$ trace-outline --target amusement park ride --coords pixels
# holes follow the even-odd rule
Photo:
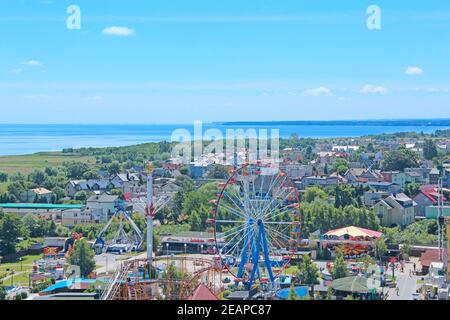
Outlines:
[[[278,286],[277,278],[289,264],[301,245],[301,216],[299,194],[294,184],[286,174],[270,163],[264,164],[259,161],[255,164],[244,163],[241,167],[234,166],[227,181],[219,184],[219,192],[216,199],[211,201],[211,214],[205,223],[209,224],[208,232],[213,233],[215,241],[215,255],[212,259],[180,256],[153,257],[153,217],[169,200],[153,201],[152,184],[152,168],[148,167],[147,196],[145,207],[147,222],[147,254],[145,259],[134,259],[127,261],[117,270],[103,294],[102,299],[139,300],[164,298],[169,299],[186,299],[199,283],[203,283],[216,295],[223,289],[222,273],[227,273],[234,281],[234,288],[250,290],[257,284],[274,292]],[[183,273],[190,276],[186,279],[171,279],[167,269],[172,263]]]
[[[232,170],[230,179],[221,185],[221,191],[218,195],[218,199],[213,201],[212,218],[208,220],[212,227],[216,240],[219,233],[225,234],[226,242],[218,251],[221,257],[223,265],[235,279],[235,287],[241,283],[249,290],[254,283],[267,284],[274,289],[276,285],[276,278],[289,264],[292,256],[297,253],[297,248],[300,243],[301,219],[298,192],[293,183],[286,174],[270,164],[264,165],[260,163],[256,165],[244,164],[241,168]]]

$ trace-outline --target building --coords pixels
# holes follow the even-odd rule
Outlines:
[[[356,184],[374,182],[380,182],[384,181],[383,174],[382,176],[381,171],[367,169],[361,168],[350,168],[344,175],[348,182],[352,184]]]
[[[425,210],[425,217],[428,219],[437,219],[437,218],[439,214],[439,207],[437,206],[427,206]],[[450,206],[442,206],[442,215],[445,217],[450,217]]]
[[[392,194],[399,193],[401,189],[399,185],[393,183],[387,182],[370,182],[366,184],[372,189],[372,190],[386,192]]]
[[[416,212],[416,216],[425,217],[426,208],[430,206],[435,206],[438,204],[438,200],[440,196],[436,185],[424,185],[426,186],[421,186],[417,194],[412,199],[417,203]],[[444,201],[448,201],[445,198]]]
[[[101,219],[99,220],[105,221],[112,215],[114,214],[119,204],[119,200],[118,196],[103,194],[101,195],[94,195],[87,199],[86,206],[87,210],[97,211],[101,212]]]
[[[413,200],[401,192],[400,194],[391,195],[381,200],[375,204],[374,209],[376,213],[380,219],[382,225],[387,227],[396,226],[404,227],[410,223],[414,222],[415,218],[415,208],[417,205]]]
[[[64,226],[70,228],[74,227],[81,224],[85,224],[95,222],[99,222],[99,220],[96,221],[94,216],[92,210],[77,209],[69,209],[71,210],[66,210],[62,212],[61,223]]]
[[[55,202],[56,196],[52,191],[48,190],[45,188],[39,187],[41,188],[37,188],[29,190],[21,194],[21,201],[25,203],[51,203]]]
[[[409,183],[417,183],[419,184],[424,182],[425,181],[423,177],[423,175],[418,172],[412,171],[408,172],[399,172],[392,175],[392,182],[399,185],[403,188]]]
[[[292,163],[293,164],[286,164],[281,166],[281,170],[283,170],[288,176],[290,178],[294,180],[300,179],[306,176],[311,176],[313,173],[313,169],[311,165],[304,165]]]
[[[206,163],[202,163],[194,162],[190,164],[189,169],[189,174],[191,178],[196,179],[201,178],[210,170],[211,166],[211,164]]]
[[[69,181],[65,188],[68,195],[73,198],[77,192],[83,191],[101,193],[108,192],[114,189],[122,189],[122,184],[117,181],[112,181],[108,179],[92,179],[90,180],[73,180]]]
[[[314,176],[304,177],[302,180],[302,187],[305,189],[311,186],[328,186],[335,185],[339,183],[339,179],[337,175],[331,175],[327,176]]]
[[[429,184],[433,184],[437,185],[439,182],[440,176],[440,172],[437,168],[433,168],[430,172],[429,175]]]
[[[139,193],[141,188],[140,185],[141,180],[138,174],[132,173],[118,173],[120,174],[116,174],[111,180],[111,183],[118,186],[122,189],[123,193],[130,193],[135,194]]]
[[[370,190],[371,191],[364,192],[364,204],[368,207],[372,207],[378,202],[384,198],[388,197],[391,194],[387,192]]]

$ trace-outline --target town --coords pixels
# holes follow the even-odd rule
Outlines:
[[[450,231],[450,130],[439,130],[434,133],[397,133],[345,138],[316,139],[301,138],[295,134],[280,140],[280,156],[276,164],[260,161],[250,162],[246,147],[224,154],[207,153],[186,164],[170,154],[175,144],[169,142],[149,143],[126,147],[66,149],[59,152],[41,154],[47,159],[40,164],[26,162],[26,157],[15,159],[14,166],[7,166],[7,157],[0,157],[0,299],[23,300],[98,299],[109,300],[448,300],[450,277],[448,247]],[[223,163],[226,158],[232,159],[231,164]]]

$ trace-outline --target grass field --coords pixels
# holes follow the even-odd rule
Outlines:
[[[23,285],[27,285],[29,281],[29,275],[32,270],[32,265],[33,261],[40,259],[43,255],[28,255],[22,257],[22,264],[19,262],[8,263],[4,263],[0,264],[0,274],[1,278],[6,277],[6,280],[0,278],[0,283],[3,282],[2,285],[12,285],[12,284],[16,285],[20,284]],[[11,271],[14,270],[14,277],[11,277]]]
[[[77,154],[73,154],[58,152],[45,152],[43,153],[38,153],[30,155],[16,156],[4,156],[0,157],[0,172],[4,172],[8,174],[11,174],[19,172],[25,174],[29,173],[36,169],[40,169],[44,168],[48,166],[54,166],[61,165],[65,161],[77,161],[89,163],[94,164],[96,159],[92,157],[87,157],[81,156]],[[0,191],[4,188],[4,184],[0,184]]]

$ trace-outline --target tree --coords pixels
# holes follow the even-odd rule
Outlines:
[[[0,182],[7,182],[8,178],[8,175],[6,173],[0,172]]]
[[[338,158],[335,161],[333,164],[333,170],[338,173],[338,174],[343,175],[346,173],[349,168],[349,164],[347,160]]]
[[[425,139],[423,147],[423,154],[425,159],[430,160],[438,156],[438,152],[437,147],[433,140],[429,139]]]
[[[412,167],[416,167],[418,163],[418,155],[414,151],[407,149],[403,145],[396,150],[387,153],[382,161],[382,166],[384,170],[389,171],[404,171],[405,168]]]
[[[95,270],[94,252],[91,248],[88,242],[84,238],[79,240],[75,241],[74,245],[67,259],[67,262],[72,265],[80,266],[80,275],[83,277],[87,277],[91,272]]]
[[[228,172],[226,167],[222,165],[216,164],[214,164],[208,174],[208,177],[211,179],[226,179],[228,176]]]
[[[409,183],[407,183],[405,187],[405,194],[410,197],[414,197],[417,193],[419,190],[421,185],[417,183],[413,182]]]
[[[292,283],[290,287],[290,290],[288,295],[287,300],[298,300],[299,298],[295,290],[294,284]]]
[[[302,284],[310,285],[312,288],[312,297],[314,294],[314,286],[318,281],[319,274],[317,265],[313,262],[309,255],[305,255],[302,259],[298,266],[299,276],[301,280]]]
[[[108,167],[108,172],[111,176],[112,175],[120,173],[121,169],[121,166],[119,162],[117,161],[113,161]]]
[[[345,261],[344,256],[341,250],[337,249],[336,252],[336,257],[334,262],[334,266],[332,270],[332,273],[333,279],[337,279],[345,277],[347,277],[348,273],[347,265]]]
[[[381,260],[382,257],[386,254],[387,250],[387,246],[383,237],[380,237],[375,240],[375,254],[377,258]]]
[[[353,204],[354,202],[355,197],[354,195],[355,191],[353,187],[349,185],[336,185],[335,190],[335,207],[338,208],[342,208]]]
[[[314,186],[315,187],[311,187],[307,188],[302,198],[303,201],[310,203],[316,200],[324,200],[328,197],[325,191],[324,192],[321,188]]]
[[[4,213],[0,210],[0,255],[3,256],[16,252],[16,246],[19,241],[18,238],[23,235],[21,231],[22,229],[22,223],[20,219],[10,214]]]
[[[6,294],[6,289],[2,286],[0,286],[0,300],[5,300],[7,293]]]

